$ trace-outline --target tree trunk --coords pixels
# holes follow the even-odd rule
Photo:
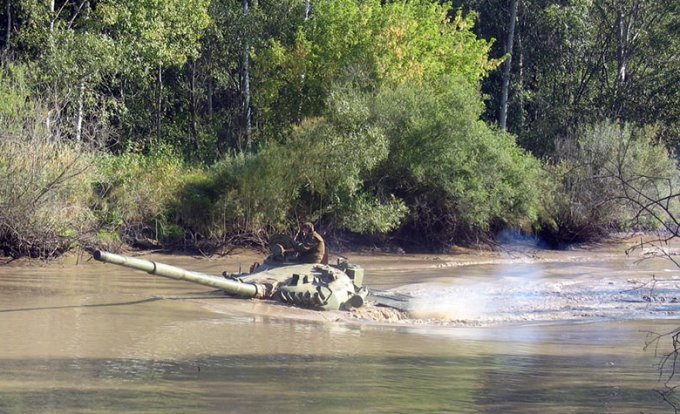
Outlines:
[[[304,20],[306,21],[310,18],[309,17],[311,10],[311,0],[305,0],[305,8],[304,6],[305,12],[305,16]]]
[[[524,102],[524,54],[522,32],[524,31],[520,27],[520,32],[517,37],[518,43],[518,70],[519,70],[516,90],[520,93],[518,93],[519,104],[518,102],[519,110],[519,116],[518,123],[519,123],[515,129],[516,132],[520,132],[524,130],[525,119]]]
[[[51,110],[48,110],[47,113],[46,117],[45,122],[46,131],[48,138],[51,138],[51,130],[52,126],[51,117]]]
[[[50,33],[52,33],[54,28],[54,22],[56,17],[55,14],[55,0],[50,0],[49,4],[50,6]]]
[[[81,143],[82,137],[83,110],[84,104],[84,90],[85,88],[84,81],[81,81],[79,86],[78,105],[78,111],[76,125],[76,141]]]
[[[625,55],[625,46],[624,42],[625,34],[625,25],[624,21],[625,17],[624,12],[621,8],[618,13],[616,19],[618,40],[617,45],[617,59],[618,67],[616,76],[615,91],[615,95],[618,95],[618,93],[622,84],[625,79],[626,68]]]
[[[627,82],[628,59],[630,54],[632,34],[636,19],[638,3],[632,6],[631,10],[626,11],[624,5],[621,5],[617,16],[617,33],[618,37],[617,48],[617,63],[618,65],[616,77],[615,92],[615,97],[618,98],[624,93],[625,86]]]
[[[209,50],[207,56],[207,93],[208,119],[212,124],[214,110],[213,103],[214,86],[213,82],[212,67],[212,50],[210,46],[208,46]]]
[[[196,105],[197,107],[196,96],[196,64],[193,60],[189,62],[189,82],[190,86],[189,97],[190,123],[190,138],[195,149],[198,150],[197,122]]]
[[[11,0],[6,0],[6,14],[7,18],[6,27],[5,52],[9,52],[11,40],[12,17],[11,14]]]
[[[163,93],[162,70],[162,65],[159,64],[158,68],[157,79],[157,93],[156,124],[156,130],[157,142],[160,143],[161,141],[162,115],[162,103],[163,99],[162,95]]]
[[[251,145],[251,130],[252,126],[250,100],[251,102],[250,87],[249,53],[250,45],[249,33],[245,33],[244,38],[243,61],[242,91],[244,99],[243,106],[244,113],[245,141],[245,149],[250,149]],[[246,23],[248,23],[249,11],[249,0],[243,0],[243,7]],[[243,146],[240,146],[239,150],[243,151]]]
[[[507,130],[507,123],[508,101],[513,49],[515,26],[519,0],[512,0],[508,32],[506,40],[505,51],[508,57],[504,64],[500,108],[499,123],[502,130]]]

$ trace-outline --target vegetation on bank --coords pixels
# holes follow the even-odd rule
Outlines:
[[[603,100],[601,114],[584,120],[566,116],[546,127],[528,94],[523,114],[537,117],[531,125],[509,123],[516,136],[490,122],[488,89],[506,57],[492,58],[494,43],[475,34],[475,20],[485,16],[433,2],[361,0],[250,2],[168,1],[139,3],[125,0],[86,2],[57,1],[53,6],[30,0],[22,0],[4,10],[7,27],[0,80],[0,254],[41,257],[60,254],[76,247],[115,247],[121,244],[209,250],[232,244],[261,244],[274,232],[295,232],[300,221],[313,220],[327,233],[342,231],[397,241],[407,246],[432,249],[489,238],[499,231],[515,228],[557,245],[602,237],[612,230],[652,229],[662,224],[651,209],[639,207],[672,195],[680,177],[672,150],[678,118],[640,119],[640,115],[611,117]],[[535,73],[571,88],[572,78],[559,76],[548,62]],[[619,96],[611,105],[640,90],[632,87],[613,91]],[[678,91],[670,88],[658,99],[677,103]],[[667,211],[676,211],[676,198],[667,198]],[[666,32],[665,42],[677,48],[677,39]],[[572,44],[577,33],[568,33],[562,46]],[[574,115],[584,108],[560,106]],[[482,31],[496,28],[481,21]],[[649,36],[664,34],[656,27]],[[660,77],[656,66],[649,73]]]

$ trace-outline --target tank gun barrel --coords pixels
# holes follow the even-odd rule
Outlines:
[[[189,271],[181,268],[149,260],[124,256],[98,250],[93,253],[94,259],[103,262],[131,268],[147,272],[147,273],[177,280],[187,281],[224,290],[228,293],[247,298],[258,297],[262,297],[266,295],[266,288],[253,283],[240,282],[235,280],[222,278],[198,272]]]

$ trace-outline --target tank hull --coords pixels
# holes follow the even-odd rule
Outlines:
[[[231,275],[221,277],[187,270],[155,261],[119,255],[97,250],[93,255],[96,260],[143,271],[153,275],[189,282],[220,289],[231,295],[247,298],[265,298],[278,300],[292,305],[321,310],[336,310],[362,306],[368,293],[366,289],[361,287],[361,281],[363,277],[363,270],[358,266],[346,264],[335,266],[316,264],[295,264],[266,262],[252,273]]]

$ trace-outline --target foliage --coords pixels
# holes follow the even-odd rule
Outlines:
[[[664,147],[655,142],[656,131],[650,128],[638,129],[627,125],[621,126],[613,122],[606,122],[586,128],[579,136],[576,145],[566,144],[560,148],[561,158],[556,162],[546,167],[550,175],[556,178],[557,186],[545,190],[543,204],[546,215],[543,219],[543,236],[554,244],[576,242],[604,236],[613,230],[637,228],[650,230],[663,224],[653,217],[658,213],[649,201],[666,199],[677,185],[680,175],[674,160]],[[679,213],[677,200],[671,199],[665,203],[671,213]],[[649,209],[640,209],[645,205],[650,205]]]
[[[296,128],[287,147],[291,152],[289,157],[295,161],[292,167],[298,182],[302,198],[295,210],[295,215],[312,219],[328,218],[340,227],[352,230],[371,233],[394,229],[405,212],[404,206],[392,198],[375,197],[364,191],[364,179],[388,154],[388,142],[382,130],[369,122],[370,110],[370,101],[367,96],[351,88],[336,87],[331,93],[328,103],[329,112],[325,118],[309,120]],[[351,221],[360,211],[364,212],[362,221]]]
[[[175,107],[187,98],[182,92],[182,78],[174,81],[170,88],[166,87],[164,77],[181,67],[198,58],[201,48],[201,39],[210,22],[208,11],[209,0],[146,0],[141,2],[126,0],[111,0],[98,4],[96,12],[103,30],[116,41],[121,55],[121,63],[116,72],[116,82],[120,89],[124,108],[120,115],[126,143],[150,145],[152,130],[159,144],[186,141],[188,128],[176,135],[177,123],[186,123],[186,105],[179,112]],[[164,136],[157,136],[162,133],[161,123],[169,124]]]
[[[197,59],[200,49],[200,39],[210,19],[207,13],[208,0],[147,0],[143,1],[113,0],[98,2],[84,2],[22,0],[15,5],[19,30],[14,49],[37,64],[32,75],[49,106],[51,128],[79,138],[84,133],[89,133],[89,139],[110,143],[120,136],[110,129],[114,126],[121,127],[128,139],[137,140],[136,132],[148,132],[149,114],[160,114],[163,109],[162,69],[183,66],[190,59]],[[91,130],[82,131],[83,120]],[[11,14],[7,20],[11,27]]]
[[[200,37],[210,21],[207,12],[208,0],[147,0],[141,1],[119,0],[109,0],[98,5],[96,12],[103,26],[109,30],[113,38],[119,43],[127,56],[125,61],[138,64],[128,68],[144,71],[160,66],[182,65],[190,58],[197,58],[200,48]]]
[[[576,136],[582,128],[612,118],[638,126],[656,125],[658,137],[672,145],[677,145],[680,98],[680,76],[675,68],[680,64],[680,32],[677,26],[680,9],[678,3],[649,0],[570,0],[560,2],[529,0],[520,2],[512,64],[509,129],[517,134],[522,145],[541,157],[559,156],[555,143]],[[482,37],[503,40],[496,43],[491,56],[501,56],[506,53],[502,47],[506,40],[510,13],[505,0],[462,0],[464,7],[478,11],[480,18],[475,31]],[[499,102],[501,77],[496,75],[485,81],[484,91],[490,95],[487,119],[495,119]]]
[[[295,228],[300,220],[327,220],[347,229],[366,232],[387,231],[397,226],[405,208],[395,200],[380,201],[363,192],[363,177],[387,156],[387,142],[379,130],[366,124],[370,112],[361,96],[349,91],[339,90],[332,95],[331,110],[327,116],[306,121],[293,130],[287,145],[272,143],[265,146],[255,155],[237,155],[229,157],[206,173],[188,181],[177,207],[181,221],[200,234],[211,237],[221,237],[240,232],[283,231]],[[352,220],[359,214],[363,217],[361,221]]]
[[[266,49],[255,55],[255,68],[258,81],[254,99],[255,105],[264,122],[278,128],[281,121],[285,123],[319,115],[324,111],[324,105],[331,92],[332,85],[350,83],[364,90],[378,90],[384,85],[388,86],[414,82],[428,82],[446,75],[456,75],[459,81],[477,86],[482,78],[500,62],[488,58],[490,43],[476,38],[472,32],[474,15],[463,16],[460,12],[450,19],[451,6],[416,1],[396,2],[337,0],[315,4],[313,18],[301,25],[291,38],[273,39],[266,44]],[[279,119],[269,118],[268,114],[276,114]]]
[[[210,218],[210,223],[193,224],[202,234],[214,236],[240,231],[272,228],[278,230],[290,228],[301,219],[326,220],[338,227],[364,233],[384,233],[400,227],[409,210],[408,225],[419,227],[435,244],[451,242],[451,237],[470,236],[473,230],[488,231],[493,226],[522,224],[535,216],[537,199],[536,186],[538,163],[518,149],[510,136],[491,129],[478,119],[483,106],[474,88],[464,88],[464,82],[446,81],[450,86],[402,86],[382,92],[375,98],[350,86],[336,86],[330,92],[327,116],[307,120],[294,128],[285,145],[274,143],[264,146],[257,155],[237,156],[226,161],[208,184],[188,186],[187,201],[181,203],[183,221],[199,208],[209,213],[193,215]],[[220,227],[219,223],[237,226],[230,228]],[[214,228],[221,229],[218,233],[207,233]]]
[[[510,2],[497,0],[421,1],[342,0],[314,1],[105,0],[93,2],[18,0],[0,10],[2,58],[0,77],[0,132],[8,153],[1,170],[11,184],[22,178],[39,187],[59,170],[79,173],[49,190],[52,204],[71,198],[81,213],[46,224],[48,251],[95,230],[107,241],[181,243],[244,237],[294,229],[300,220],[313,220],[330,230],[342,229],[365,234],[387,233],[437,246],[466,241],[510,226],[529,230],[540,213],[539,227],[557,240],[574,240],[629,226],[635,201],[664,194],[657,179],[673,169],[664,161],[653,171],[653,158],[669,159],[661,149],[650,149],[653,134],[665,144],[674,145],[678,130],[678,8],[674,2],[593,0],[520,1],[511,78],[509,129],[524,148],[552,163],[542,173],[537,160],[518,148],[514,136],[484,122],[493,119],[501,79],[496,69],[504,57]],[[627,193],[604,178],[605,173],[622,176],[639,192]],[[27,142],[56,155],[61,168],[42,152],[31,159]],[[5,203],[23,205],[5,189]],[[625,164],[614,164],[625,143]],[[636,216],[641,224],[655,221],[649,214]],[[620,132],[607,118],[629,125]]]
[[[23,65],[8,64],[0,73],[0,127],[4,139],[6,135],[12,136],[21,135],[25,122],[34,116],[34,106],[31,101],[31,97],[33,93],[29,85],[26,72],[30,69]]]
[[[410,210],[409,226],[436,243],[449,243],[470,237],[480,231],[489,231],[494,225],[515,226],[534,219],[537,207],[537,192],[538,162],[518,148],[511,136],[490,128],[478,118],[483,106],[475,89],[453,79],[444,79],[448,86],[414,86],[406,85],[379,93],[374,110],[378,124],[383,127],[390,142],[390,154],[373,179],[377,191],[389,190],[405,201]]]
[[[167,233],[176,233],[173,229],[168,230],[167,208],[185,179],[184,166],[180,158],[167,148],[158,147],[154,153],[147,155],[131,152],[127,152],[117,156],[103,154],[96,159],[100,178],[94,187],[96,199],[92,207],[102,226],[110,231],[114,230],[123,234],[126,241],[133,243],[143,236],[153,240],[163,240]]]
[[[65,252],[95,229],[96,221],[90,209],[91,193],[87,190],[95,178],[95,171],[92,167],[92,155],[81,145],[66,142],[47,134],[43,122],[44,108],[37,107],[33,116],[24,113],[24,122],[21,129],[0,127],[0,223],[0,247],[6,255],[16,257],[27,255],[34,257],[46,257]]]

